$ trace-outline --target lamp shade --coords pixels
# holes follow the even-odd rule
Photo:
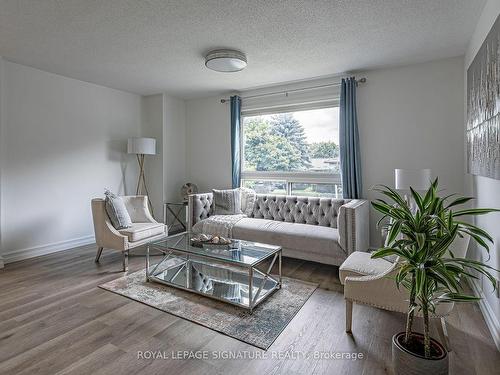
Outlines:
[[[139,154],[156,155],[156,138],[129,138],[128,143],[127,152],[130,154]]]
[[[431,169],[395,169],[395,189],[409,191],[411,186],[415,191],[423,191],[427,190],[430,186],[431,182]]]

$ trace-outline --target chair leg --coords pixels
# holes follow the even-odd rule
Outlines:
[[[128,258],[129,254],[128,251],[124,251],[123,254],[123,272],[127,272],[128,270]]]
[[[346,307],[346,333],[352,333],[352,316],[353,302],[349,300],[346,299],[345,301]]]
[[[95,259],[95,262],[98,263],[102,253],[103,249],[103,247],[98,247]]]
[[[447,352],[451,352],[450,342],[446,325],[446,322],[445,317],[440,317],[440,322],[442,335],[444,340],[444,345]]]

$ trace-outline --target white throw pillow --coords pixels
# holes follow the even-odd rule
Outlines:
[[[250,217],[253,211],[255,203],[256,197],[256,192],[253,190],[248,188],[242,187],[239,188],[240,191],[241,197],[241,209],[242,213],[243,213]]]
[[[200,221],[196,223],[192,226],[191,231],[192,233],[199,234],[203,233],[203,231],[204,223],[202,219],[201,221]]]

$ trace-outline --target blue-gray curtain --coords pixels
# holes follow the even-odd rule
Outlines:
[[[341,172],[343,193],[343,197],[353,199],[360,198],[362,193],[361,166],[359,137],[356,106],[356,81],[354,77],[341,80],[339,136]]]
[[[232,171],[232,187],[236,188],[240,187],[241,177],[241,163],[240,146],[241,128],[240,124],[241,120],[241,98],[238,96],[230,96],[230,113],[231,135],[231,149]]]

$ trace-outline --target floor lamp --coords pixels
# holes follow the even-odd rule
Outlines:
[[[405,193],[405,198],[412,212],[415,212],[417,208],[414,200],[410,192],[410,187],[419,193],[424,192],[431,186],[431,169],[395,169],[395,189],[401,191]]]
[[[140,171],[136,190],[136,195],[147,195],[148,199],[148,204],[152,215],[154,214],[145,179],[145,172],[144,168],[145,164],[145,155],[156,155],[156,142],[155,138],[129,138],[127,150],[129,154],[136,154],[137,159],[139,166]]]

